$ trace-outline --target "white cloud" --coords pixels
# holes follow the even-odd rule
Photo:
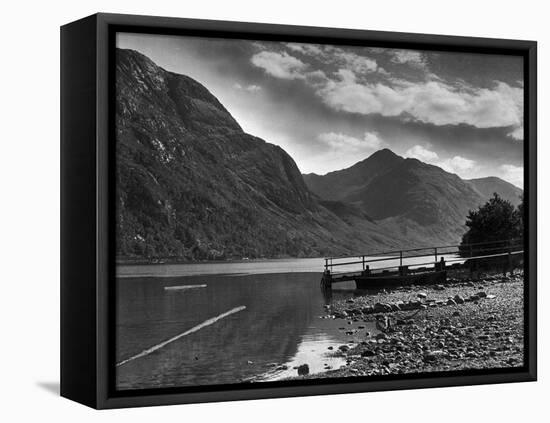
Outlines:
[[[511,183],[523,189],[524,179],[524,170],[523,166],[517,166],[509,164],[505,164],[498,167],[501,172],[501,177]]]
[[[350,152],[357,152],[365,150],[377,150],[384,144],[376,132],[365,132],[363,138],[358,138],[340,133],[329,132],[320,134],[318,138],[332,149],[337,150],[344,150]]]
[[[468,173],[476,169],[476,163],[474,160],[468,159],[458,155],[447,159],[441,159],[437,153],[426,148],[420,145],[415,145],[405,152],[405,157],[411,158],[415,158],[423,162],[437,166],[448,172],[456,174],[462,177],[469,177]]]
[[[318,60],[326,64],[331,64],[349,69],[356,73],[360,74],[374,72],[378,70],[378,66],[377,61],[364,55],[360,55],[350,51],[337,47],[329,45],[303,44],[295,43],[286,43],[286,47],[293,52],[297,52],[304,55],[313,57]],[[386,72],[384,69],[381,69],[382,74]]]
[[[314,87],[320,88],[324,86],[327,82],[329,80],[325,73],[324,72],[320,70],[315,70],[317,71],[307,72],[305,75],[306,82],[310,85]]]
[[[233,83],[233,88],[239,90],[243,90],[251,93],[255,93],[262,90],[262,87],[254,84],[244,86],[239,83],[235,83],[234,85]]]
[[[512,130],[508,135],[509,136],[516,140],[521,141],[524,139],[524,129],[523,125],[521,125]]]
[[[355,54],[356,53],[347,52],[341,49],[339,49],[334,52],[334,56],[339,63],[354,72],[358,74],[372,72],[376,71],[378,67],[377,62],[373,59]]]
[[[291,50],[302,54],[309,55],[318,56],[322,56],[325,54],[323,50],[321,45],[311,44],[289,43],[284,44]]]
[[[439,163],[439,166],[448,172],[457,174],[462,177],[468,177],[467,172],[474,170],[476,166],[476,161],[472,160],[459,156],[455,156],[451,158],[444,160]]]
[[[419,145],[415,145],[405,152],[405,157],[411,158],[415,158],[419,160],[427,163],[431,163],[434,161],[438,161],[439,157],[437,153],[431,151],[424,147]]]
[[[395,63],[403,64],[407,64],[414,67],[421,68],[425,68],[426,66],[425,58],[421,52],[412,50],[390,50],[392,57],[391,61]]]
[[[451,125],[466,124],[480,128],[518,126],[522,125],[523,107],[523,90],[500,82],[492,89],[457,89],[439,81],[430,81],[416,84],[404,81],[392,86],[380,83],[371,84],[358,82],[354,73],[346,69],[337,73],[337,80],[329,80],[318,93],[327,105],[337,110],[361,114],[380,114],[384,116],[396,116],[408,114],[418,121],[439,125]]]
[[[251,61],[254,65],[263,69],[268,74],[277,78],[293,80],[292,79],[304,79],[304,72],[307,67],[307,65],[296,57],[292,56],[285,52],[262,51],[252,56]]]
[[[325,173],[327,169],[333,170],[336,163],[338,168],[343,169],[349,167],[358,162],[366,158],[376,151],[383,147],[385,143],[376,132],[365,132],[362,138],[334,132],[323,133],[318,136],[318,140],[326,147],[326,150],[321,150],[315,155],[314,166],[304,168],[301,171]]]
[[[252,84],[253,85],[248,85],[245,89],[250,92],[257,92],[262,90],[261,86],[256,85]]]
[[[449,84],[434,74],[426,72],[424,82],[413,82],[388,76],[386,71],[378,66],[376,60],[338,47],[309,44],[286,43],[286,49],[337,67],[337,71],[329,77],[321,70],[312,69],[313,65],[305,63],[287,52],[262,51],[252,56],[251,62],[273,77],[290,80],[300,79],[313,88],[327,106],[335,110],[365,115],[376,114],[389,117],[394,116],[439,126],[464,124],[480,128],[511,127],[509,136],[515,139],[522,139],[523,113],[523,88],[513,87],[503,82],[495,81],[493,88],[480,88],[469,85],[465,82]],[[421,52],[410,50],[391,50],[391,61],[399,63],[405,63],[417,67],[425,64],[425,58]],[[365,81],[364,75],[376,72],[377,78]]]

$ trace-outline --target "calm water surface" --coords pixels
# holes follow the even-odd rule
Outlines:
[[[322,292],[319,285],[324,261],[320,259],[295,259],[289,260],[246,261],[235,263],[164,264],[118,266],[117,271],[117,388],[130,389],[235,383],[250,380],[273,380],[296,375],[295,366],[307,363],[312,373],[324,371],[326,367],[337,368],[344,364],[340,359],[331,357],[329,346],[336,348],[351,341],[358,342],[365,339],[365,330],[375,334],[375,328],[359,322],[367,327],[352,335],[346,335],[342,321],[322,318],[325,304],[358,295],[353,282],[338,285],[331,295]],[[276,369],[281,365],[288,366],[286,370]]]

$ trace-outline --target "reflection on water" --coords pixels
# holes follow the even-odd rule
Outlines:
[[[117,278],[154,277],[167,277],[207,275],[230,275],[239,276],[251,274],[302,273],[321,273],[325,264],[324,258],[302,258],[300,259],[287,259],[253,260],[218,262],[179,264],[166,264],[160,265],[156,264],[144,265],[121,265],[116,267]],[[418,257],[404,258],[404,264],[411,266],[423,264],[435,261],[431,255],[427,257]],[[377,269],[385,267],[398,266],[401,261],[397,258],[373,263],[369,263],[371,269]],[[335,267],[334,272],[346,272],[362,270],[362,263],[357,263],[351,265]],[[438,258],[443,257],[447,260],[456,258],[456,254],[440,254]],[[375,257],[366,257],[367,261]],[[383,258],[379,256],[377,259]]]
[[[347,335],[340,321],[320,317],[325,315],[324,306],[327,302],[353,296],[353,282],[333,293],[333,299],[322,292],[319,285],[320,273],[307,273],[224,275],[206,275],[198,276],[117,278],[117,331],[116,362],[123,362],[159,344],[164,346],[117,367],[117,388],[126,389],[233,383],[249,380],[268,380],[297,375],[295,366],[307,363],[312,373],[339,367],[342,361],[330,357],[329,345],[335,349],[340,345],[365,339],[365,331],[373,332],[373,328],[365,328],[352,335]],[[177,337],[208,320],[239,307],[245,308],[185,336]],[[178,339],[165,345],[165,341],[175,337]],[[164,289],[175,286],[179,289]]]

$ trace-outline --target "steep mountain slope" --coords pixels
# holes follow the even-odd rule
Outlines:
[[[376,177],[388,172],[393,168],[401,163],[404,159],[388,149],[383,149],[376,152],[367,158],[346,169],[331,172],[322,176],[312,173],[303,175],[305,182],[310,190],[326,200],[344,200],[354,193],[370,183]]]
[[[175,258],[183,260],[236,258],[247,257],[314,256],[349,253],[399,245],[404,239],[388,233],[381,227],[365,218],[362,211],[355,212],[332,203],[323,204],[308,189],[293,159],[281,148],[245,133],[221,103],[203,86],[191,78],[166,71],[141,54],[128,50],[117,50],[116,83],[116,193],[117,255],[121,258]]]
[[[521,201],[521,197],[523,193],[523,190],[510,183],[503,180],[497,177],[487,177],[475,179],[465,180],[486,199],[488,199],[496,192],[503,198],[511,202],[516,207]]]
[[[309,257],[327,255],[356,254],[393,247],[405,248],[458,241],[465,229],[464,223],[468,210],[482,204],[495,191],[510,199],[517,197],[518,189],[496,178],[466,181],[437,167],[395,155],[389,150],[382,150],[349,168],[324,175],[301,175],[293,159],[281,148],[244,132],[227,110],[204,86],[189,77],[166,71],[135,51],[117,49],[116,84],[116,206],[117,256],[122,259],[149,260],[155,258],[170,258],[180,260],[201,260],[252,257]]]
[[[417,232],[430,239],[436,239],[442,242],[453,242],[458,241],[464,230],[465,219],[470,209],[474,209],[484,203],[484,199],[468,184],[463,181],[456,175],[448,173],[438,167],[426,164],[415,159],[407,159],[389,172],[374,179],[365,187],[346,199],[351,202],[359,205],[372,217],[377,220],[388,219],[401,227],[405,224],[410,227],[418,225]]]
[[[439,167],[427,164],[415,159],[405,159],[387,150],[381,150],[368,158],[347,169],[321,176],[309,174],[303,177],[310,190],[326,200],[337,200],[361,210],[379,225],[386,228],[389,233],[398,234],[408,240],[407,245],[427,245],[434,242],[449,243],[458,242],[465,229],[464,224],[468,211],[486,202],[487,198],[495,191],[509,197],[511,192],[516,193],[507,183],[496,178],[470,181],[464,181],[456,175],[446,172]],[[331,187],[338,187],[334,191]]]

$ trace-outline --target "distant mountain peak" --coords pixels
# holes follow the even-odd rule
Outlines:
[[[382,149],[350,167],[322,176],[304,175],[304,179],[309,188],[323,200],[340,202],[363,212],[381,225],[387,224],[394,227],[398,227],[412,239],[428,240],[441,242],[458,241],[464,230],[464,224],[468,211],[477,208],[496,192],[516,205],[519,201],[521,190],[495,177],[467,181],[439,167],[414,158],[404,158],[387,149]]]
[[[372,170],[373,166],[380,168],[388,168],[393,166],[405,160],[404,158],[396,154],[388,148],[384,148],[375,152],[366,158],[356,163],[350,167],[346,169],[339,170],[331,173],[342,172],[346,172],[352,170],[356,170],[368,168]]]
[[[384,148],[379,150],[378,150],[369,156],[368,158],[385,158],[390,157],[392,158],[401,157],[388,148]]]

